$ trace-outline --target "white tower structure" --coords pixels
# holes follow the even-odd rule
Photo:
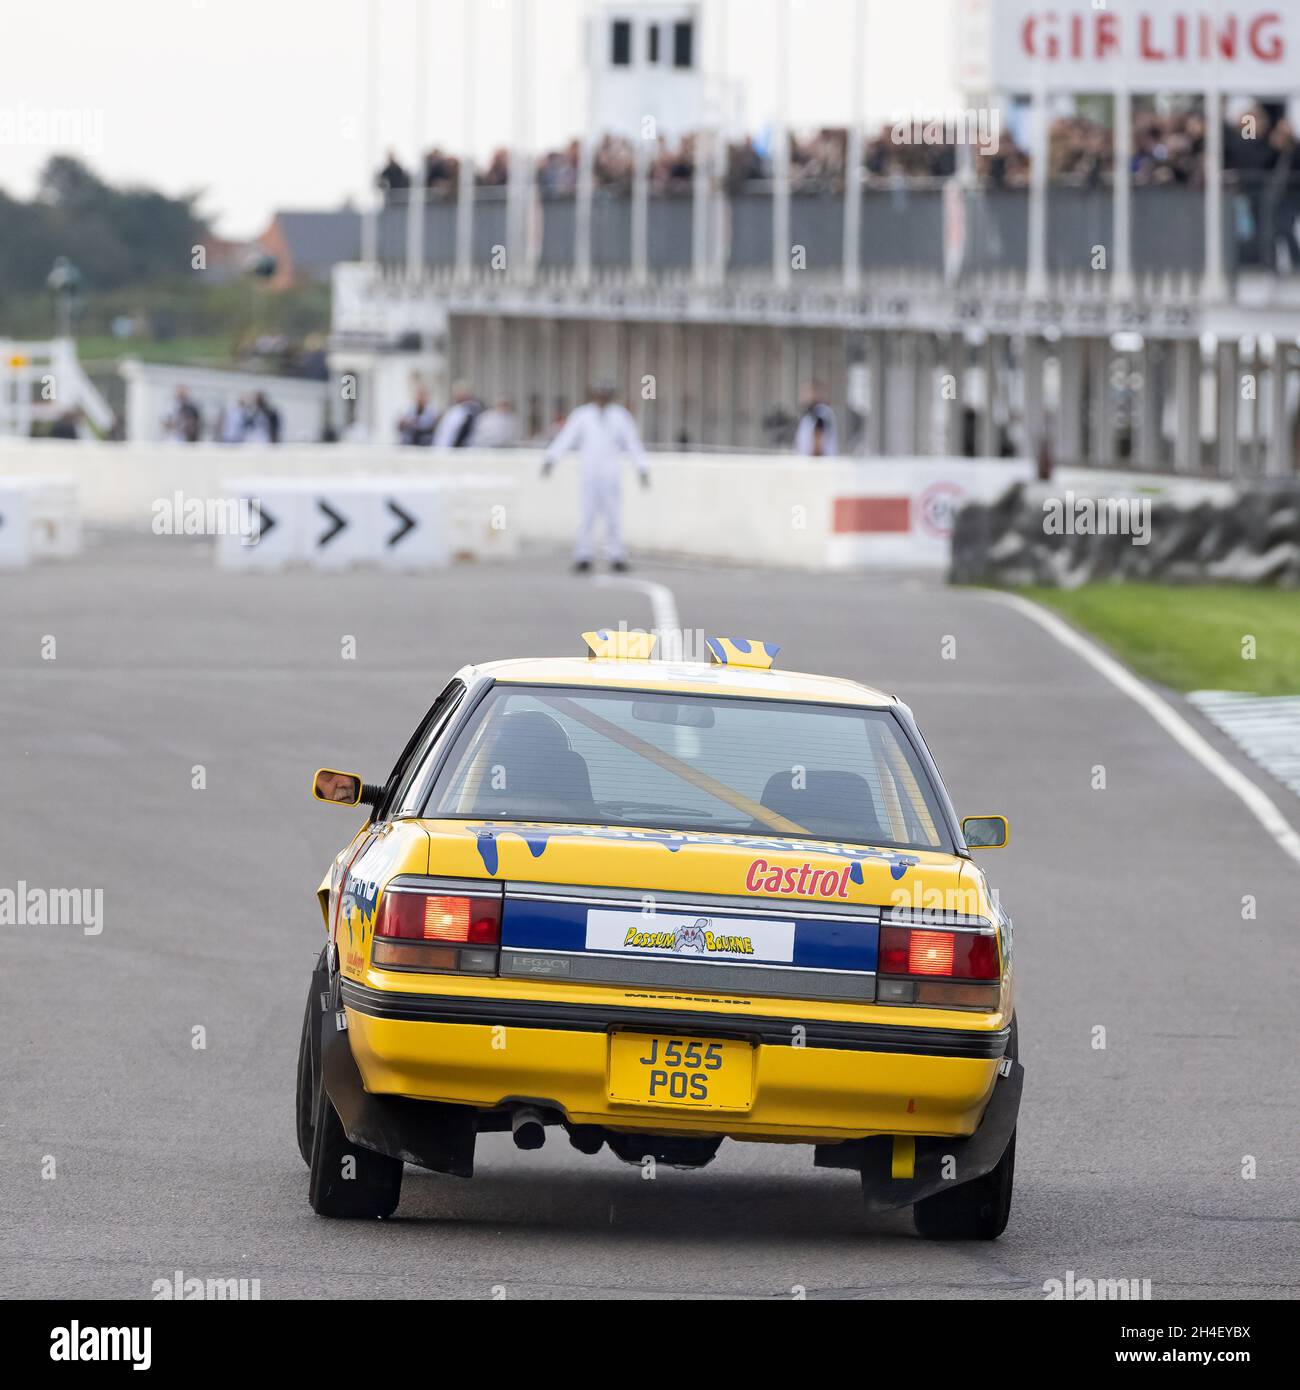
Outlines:
[[[706,81],[701,67],[702,23],[700,4],[679,0],[607,0],[590,17],[585,49],[593,87],[593,123],[595,131],[633,138],[641,134],[645,118],[653,118],[657,132],[671,139],[699,129],[706,123]]]

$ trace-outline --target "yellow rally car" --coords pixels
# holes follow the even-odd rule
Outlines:
[[[993,815],[958,821],[909,709],[895,698],[846,680],[775,671],[770,643],[709,637],[712,664],[652,660],[653,636],[610,631],[586,634],[589,658],[504,661],[464,668],[437,698],[382,788],[345,772],[319,771],[313,789],[320,799],[374,810],[318,889],[328,939],[310,985],[298,1066],[297,1127],[315,1211],[328,1216],[388,1216],[398,1207],[404,1162],[469,1178],[478,1132],[510,1130],[519,1149],[537,1148],[558,1129],[578,1151],[694,1168],[709,1163],[724,1140],[814,1144],[816,1165],[859,1170],[870,1209],[911,1206],[921,1235],[995,1239],[1008,1222],[1022,1071],[1015,1052],[1011,927],[969,851],[1006,844],[1006,821]]]

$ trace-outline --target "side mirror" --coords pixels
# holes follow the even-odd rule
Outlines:
[[[998,815],[965,817],[961,822],[962,833],[968,847],[973,850],[999,848],[1005,847],[1009,842],[1009,824],[1005,817]]]
[[[313,796],[318,800],[349,807],[359,806],[364,799],[366,789],[360,776],[331,769],[320,769],[315,775],[312,786]]]

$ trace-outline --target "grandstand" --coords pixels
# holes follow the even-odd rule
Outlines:
[[[709,72],[709,34],[700,6],[625,3],[595,6],[587,35],[589,130],[569,149],[544,155],[521,147],[483,167],[441,153],[362,212],[361,260],[334,267],[333,367],[360,380],[357,409],[372,438],[384,438],[413,369],[439,389],[466,377],[484,398],[511,397],[538,431],[579,398],[594,375],[615,377],[652,446],[756,450],[786,443],[804,384],[817,379],[843,422],[845,448],[861,455],[1030,455],[1059,464],[1240,477],[1294,474],[1300,381],[1300,155],[1286,113],[1300,83],[1300,14],[1263,12],[1247,0],[1156,0],[1100,29],[1090,0],[1063,4],[1054,29],[1024,0],[964,0],[963,109],[931,131],[921,119],[869,135],[864,122],[792,141],[784,111],[774,111],[764,151],[746,138]],[[649,140],[634,114],[689,111],[690,129],[665,119]],[[861,0],[849,60],[859,72],[870,31]],[[778,0],[778,49],[787,0]]]

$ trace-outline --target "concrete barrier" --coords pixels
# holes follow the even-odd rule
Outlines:
[[[422,571],[446,567],[456,558],[483,560],[508,557],[517,551],[518,533],[506,524],[513,507],[514,481],[487,474],[427,478],[411,474],[286,479],[272,474],[227,480],[222,489],[239,524],[218,534],[218,564],[227,569],[275,570],[299,563],[327,571],[372,564],[399,571]]]
[[[79,554],[82,538],[77,482],[73,477],[50,474],[0,475],[0,567],[13,568],[23,567],[33,558],[58,558]]]
[[[947,564],[953,515],[967,501],[991,501],[1034,471],[1027,460],[916,459],[816,460],[786,456],[664,453],[650,455],[651,488],[642,492],[629,465],[625,485],[626,535],[633,552],[682,556],[701,560],[818,570],[880,567],[943,569]],[[421,480],[502,479],[512,488],[493,503],[493,554],[523,542],[568,547],[575,536],[578,514],[578,460],[563,459],[549,481],[540,476],[541,452],[535,449],[436,452],[388,446],[79,445],[43,440],[17,442],[0,455],[0,479],[6,471],[66,473],[76,476],[87,523],[148,529],[157,502],[180,490],[197,497],[222,497],[226,480],[246,474],[279,485],[346,483],[360,478]],[[1128,476],[1129,485],[1167,487],[1171,480]],[[458,552],[454,519],[450,547]]]
[[[29,563],[30,555],[27,515],[27,493],[24,488],[0,481],[0,569],[17,569],[25,567]]]

